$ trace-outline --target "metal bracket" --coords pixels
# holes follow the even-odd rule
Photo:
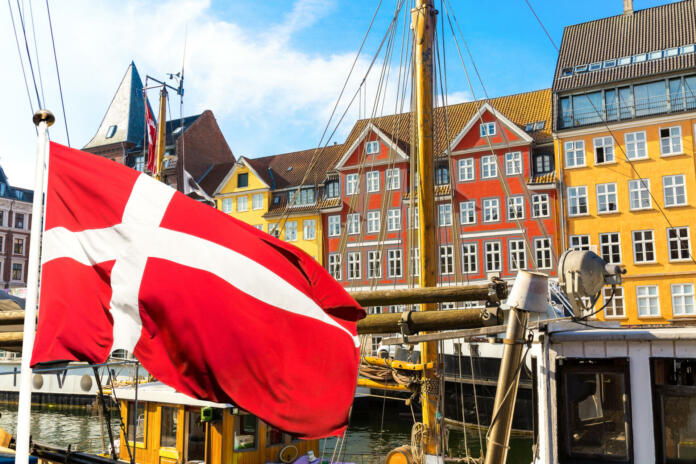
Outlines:
[[[403,339],[403,343],[406,344],[408,343],[408,336],[416,333],[412,327],[412,322],[411,315],[414,310],[407,310],[402,313],[401,318],[398,323],[398,326]]]
[[[496,277],[492,277],[488,284],[488,292],[487,296],[486,307],[492,307],[500,305],[500,299],[497,291],[500,284],[505,282],[501,279]]]

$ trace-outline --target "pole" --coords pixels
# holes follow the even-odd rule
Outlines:
[[[433,157],[433,44],[436,12],[433,5],[433,0],[417,0],[416,6],[412,11],[412,25],[414,32],[416,67],[416,104],[418,160],[418,184],[417,193],[419,217],[419,226],[418,233],[420,252],[419,286],[423,288],[437,286],[437,268],[439,257],[437,246],[437,232],[434,222],[434,213],[435,207],[434,194]],[[438,434],[436,420],[437,406],[439,394],[439,382],[437,378],[437,367],[423,370],[422,412],[423,421],[426,431],[424,439],[424,453],[432,455],[439,453]],[[438,355],[437,342],[423,342],[421,346],[421,363],[433,362],[437,366]],[[420,311],[437,311],[437,304],[421,304]]]
[[[38,296],[41,235],[43,224],[44,171],[47,158],[48,146],[48,128],[56,121],[54,116],[49,110],[39,110],[33,116],[33,121],[38,129],[38,136],[35,167],[34,196],[33,198],[27,284],[27,296],[25,304],[24,323],[24,332],[22,344],[22,350],[17,427],[16,452],[15,463],[28,463],[29,457],[31,408],[32,374],[30,364],[35,334]]]
[[[380,289],[349,293],[362,307],[403,304],[433,303],[459,301],[486,301],[495,305],[508,296],[507,282],[495,280],[489,283],[439,287],[391,289]]]
[[[491,308],[491,311],[484,312],[479,309],[470,309],[439,311],[417,311],[401,313],[393,313],[370,315],[357,322],[357,331],[358,335],[369,334],[389,334],[400,333],[403,326],[410,333],[431,331],[452,330],[476,328],[498,325],[497,312]]]
[[[159,114],[157,138],[156,151],[156,171],[155,176],[157,180],[162,180],[162,162],[166,146],[166,102],[167,92],[165,86],[162,86],[160,93],[160,101]]]
[[[101,381],[99,373],[97,366],[93,366],[93,370],[99,393],[98,394],[98,398],[101,404],[102,411],[107,424],[107,428],[111,452],[114,461],[118,460],[118,454],[115,448],[113,433],[111,428],[110,413],[105,400]],[[107,369],[108,372],[108,366]]]

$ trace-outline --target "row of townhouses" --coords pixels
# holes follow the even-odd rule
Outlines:
[[[696,0],[687,0],[634,12],[629,1],[623,14],[565,28],[551,88],[437,108],[434,117],[436,137],[435,184],[440,285],[486,281],[493,275],[512,281],[518,269],[538,269],[555,278],[557,256],[567,248],[594,250],[608,262],[623,265],[629,272],[598,319],[615,319],[627,324],[663,324],[684,321],[696,316],[694,297],[696,266],[691,249],[691,222],[696,206],[696,169],[693,146],[696,129]],[[167,122],[168,172],[165,182],[180,187],[187,172],[214,200],[216,208],[300,248],[322,263],[339,282],[352,289],[410,286],[417,282],[418,261],[413,129],[413,114],[405,113],[357,121],[343,143],[265,157],[234,157],[209,110],[200,115]],[[142,83],[132,63],[95,137],[85,149],[140,169],[143,162],[143,112]],[[596,304],[598,308],[610,299],[612,291],[606,288]],[[400,311],[398,306],[371,311]]]

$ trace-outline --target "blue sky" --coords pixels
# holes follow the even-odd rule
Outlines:
[[[212,109],[234,154],[254,157],[315,147],[379,0],[265,0],[261,2],[208,0],[150,2],[143,0],[63,0],[50,2],[65,96],[68,123],[74,147],[82,147],[94,134],[129,62],[134,60],[142,75],[160,76],[180,70],[185,35],[187,39],[185,115]],[[473,1],[450,0],[490,97],[545,88],[551,86],[557,53],[523,0]],[[0,78],[0,84],[7,94],[5,103],[10,110],[0,117],[0,161],[13,184],[31,188],[35,137],[7,7],[0,10],[3,33],[0,60],[9,65]],[[564,26],[622,13],[623,0],[529,0],[559,46]],[[42,66],[47,106],[58,115],[60,106],[44,9],[35,3],[37,56],[31,57]],[[352,96],[393,14],[396,0],[384,0],[353,79],[349,83],[347,94]],[[449,32],[445,30],[449,103],[470,99],[472,95]],[[336,140],[341,143],[358,115],[354,108],[338,132]],[[65,144],[63,121],[61,115],[51,134],[54,140]],[[669,2],[653,0],[635,0],[636,10]],[[367,82],[368,96],[376,91],[377,68]],[[478,98],[484,96],[479,82],[474,81],[474,93]],[[394,112],[393,95],[385,106],[385,113]],[[178,116],[178,108],[172,108],[172,116]]]

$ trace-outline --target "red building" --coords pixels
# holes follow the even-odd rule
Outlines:
[[[553,161],[553,148],[550,128],[551,96],[549,89],[482,101],[465,103],[436,109],[434,120],[436,137],[435,188],[441,285],[486,280],[493,274],[511,280],[518,269],[538,269],[553,275],[558,247],[557,197]],[[327,178],[325,192],[333,192],[334,198],[322,211],[325,231],[325,265],[339,282],[355,290],[379,286],[404,287],[417,283],[419,253],[415,228],[418,223],[412,186],[411,160],[414,155],[412,115],[408,113],[358,121],[344,145],[348,147]],[[402,308],[377,309],[397,311]]]

